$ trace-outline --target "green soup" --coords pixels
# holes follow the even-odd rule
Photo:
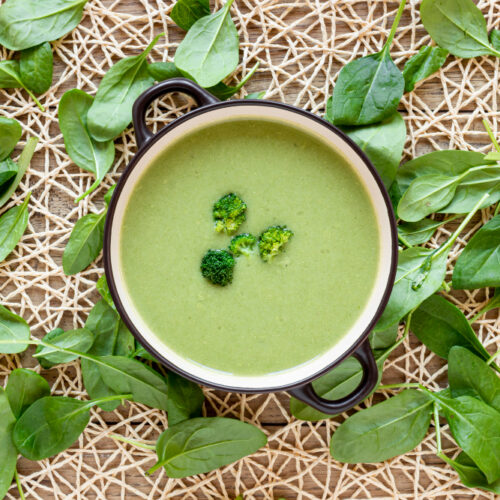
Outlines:
[[[144,172],[134,188],[124,215],[121,236],[121,266],[128,293],[141,317],[162,342],[178,354],[199,364],[238,375],[263,375],[297,366],[326,352],[347,333],[366,305],[375,283],[379,257],[379,235],[374,209],[363,184],[344,158],[321,140],[283,123],[263,120],[233,120],[191,132],[164,150]],[[215,286],[203,278],[200,271],[200,261],[208,249],[227,248],[231,237],[215,232],[212,211],[213,203],[228,192],[236,192],[247,204],[247,219],[239,229],[257,236],[270,225],[287,225],[294,233],[284,252],[267,264],[257,254],[237,259],[232,283],[225,287]]]

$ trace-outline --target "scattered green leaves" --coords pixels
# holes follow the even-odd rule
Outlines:
[[[0,305],[0,352],[3,354],[10,354],[22,352],[28,348],[28,343],[12,344],[7,343],[10,341],[28,341],[30,337],[30,328],[24,319],[11,312],[4,306]],[[8,342],[3,344],[2,341]]]
[[[167,409],[169,426],[175,425],[183,421],[196,417],[200,417],[204,400],[204,394],[200,387],[196,384],[170,371],[167,377],[168,392]]]
[[[203,17],[194,23],[184,39],[176,50],[174,61],[176,66],[180,71],[193,79],[203,87],[207,88],[215,86],[236,69],[239,58],[239,40],[237,31],[230,15],[230,7],[234,0],[228,0],[222,8],[212,15]]]
[[[30,191],[21,205],[11,208],[0,217],[0,262],[4,260],[14,249],[25,232],[28,222],[28,212],[27,208],[30,196]]]
[[[425,79],[439,70],[445,62],[449,52],[447,50],[440,47],[422,46],[417,53],[410,58],[405,64],[403,71],[403,75],[405,82],[405,92],[409,92],[413,90],[417,82]]]
[[[37,94],[42,94],[48,91],[52,83],[53,71],[53,58],[52,49],[50,43],[46,42],[39,45],[22,51],[19,60],[20,75],[22,80],[28,89]]]
[[[22,128],[17,120],[0,116],[0,161],[5,159],[9,156],[16,146],[20,139],[22,134]]]
[[[0,88],[21,88],[25,90],[30,96],[38,107],[44,112],[44,108],[35,96],[24,83],[21,78],[20,71],[20,66],[18,61],[10,60],[6,61],[0,61]]]
[[[38,359],[44,368],[49,368],[57,364],[68,363],[78,358],[78,355],[60,351],[56,348],[64,348],[85,353],[90,349],[94,341],[94,337],[91,331],[85,328],[70,330],[65,332],[59,328],[48,333],[42,340],[46,343],[56,347],[51,347],[42,345],[38,346],[35,355]]]
[[[165,468],[168,478],[180,478],[208,472],[233,462],[253,453],[266,444],[267,440],[265,434],[259,429],[251,425],[238,420],[218,417],[198,418],[190,419],[168,428],[160,437],[157,442],[158,463],[148,472],[151,474],[161,467]]]
[[[9,375],[8,382],[6,387],[6,391],[11,410],[17,420],[29,406],[39,399],[50,395],[50,387],[47,381],[42,376],[31,370],[20,368],[12,371]]]
[[[170,14],[170,16],[175,23],[183,30],[187,31],[191,28],[193,24],[201,18],[210,14],[210,7],[209,0],[178,0],[175,4]]]

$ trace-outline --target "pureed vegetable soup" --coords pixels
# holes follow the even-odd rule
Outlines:
[[[262,375],[297,366],[325,352],[344,336],[366,305],[373,288],[378,268],[379,236],[375,212],[368,194],[357,175],[342,156],[322,141],[290,125],[269,120],[233,120],[193,131],[164,150],[138,180],[128,203],[121,230],[121,264],[128,292],[142,318],[164,343],[180,355],[202,365],[239,375]],[[270,262],[264,262],[257,253],[237,258],[232,283],[224,287],[213,285],[200,273],[201,260],[208,249],[226,249],[232,237],[215,231],[211,207],[220,197],[231,192],[237,193],[247,204],[246,220],[237,233],[248,232],[257,236],[271,225],[285,225],[295,232],[283,251]]]

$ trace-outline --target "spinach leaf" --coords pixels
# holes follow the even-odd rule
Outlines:
[[[379,173],[386,187],[389,188],[395,178],[397,169],[400,163],[406,138],[406,126],[400,114],[397,112],[377,124],[360,127],[341,127],[342,130],[364,151]]]
[[[38,140],[39,139],[33,137],[28,139],[26,145],[21,154],[17,163],[17,174],[11,180],[0,187],[0,207],[2,207],[10,198],[18,186],[28,167],[35,150]]]
[[[6,159],[14,149],[19,141],[22,135],[22,128],[18,121],[14,119],[9,118],[0,116],[0,160]]]
[[[7,385],[5,391],[13,414],[17,420],[25,410],[32,404],[39,399],[50,395],[50,387],[48,383],[42,376],[31,370],[20,368],[12,371],[9,376]]]
[[[222,82],[206,89],[211,93],[222,101],[228,99],[238,92],[250,79],[254,74],[260,63],[256,63],[254,67],[250,71],[236,86],[229,86]],[[153,63],[148,65],[148,71],[156,81],[161,81],[176,77],[184,76],[176,67],[174,63],[166,62],[160,62],[158,63]],[[189,74],[185,76],[189,78]]]
[[[103,274],[98,280],[96,283],[96,288],[99,293],[101,296],[112,309],[116,310],[116,308],[112,299],[107,282],[106,278],[107,277]]]
[[[413,91],[416,83],[425,79],[439,70],[445,62],[448,55],[448,50],[438,47],[426,46],[422,46],[417,53],[406,62],[403,71],[403,75],[405,82],[405,92]]]
[[[15,472],[18,454],[12,439],[12,432],[15,422],[15,418],[10,407],[5,391],[0,386],[0,498],[4,498],[12,483]]]
[[[435,230],[450,220],[444,221],[426,219],[426,218],[416,222],[407,222],[398,225],[398,234],[402,236],[406,242],[407,242],[411,245],[418,245],[429,241],[435,232]]]
[[[490,483],[500,478],[500,412],[478,399],[468,396],[462,396],[455,398],[448,398],[436,393],[428,393],[437,402],[448,422],[452,435],[458,444],[477,465]]]
[[[110,390],[118,394],[131,393],[133,401],[144,404],[151,407],[168,411],[167,400],[167,395],[168,389],[166,380],[151,368],[136,360],[121,356],[93,356],[85,355],[88,360],[95,363],[98,369],[101,379]]]
[[[457,57],[468,58],[484,55],[493,55],[500,56],[500,52],[489,44],[486,22],[479,8],[470,0],[423,0],[420,9],[421,18],[425,28],[432,38],[437,44]]]
[[[386,349],[393,346],[396,341],[398,334],[398,324],[395,324],[384,329],[379,329],[376,324],[374,329],[370,334],[369,339],[371,347],[374,351],[381,349]]]
[[[203,87],[208,88],[216,85],[236,69],[239,58],[239,40],[237,31],[229,13],[233,0],[228,0],[226,4],[218,11],[212,15],[203,17],[194,23],[184,39],[176,50],[174,61],[176,66],[183,74],[187,74]]]
[[[115,147],[112,140],[98,142],[91,137],[87,127],[87,119],[88,113],[94,101],[93,97],[78,89],[74,89],[66,92],[62,97],[59,106],[59,124],[63,135],[66,151],[77,166],[94,174],[97,178],[90,188],[75,201],[79,201],[96,189],[113,164],[115,153]]]
[[[124,130],[132,121],[132,108],[135,101],[143,91],[152,86],[154,82],[148,71],[148,65],[146,59],[148,55],[163,34],[163,33],[155,37],[142,54],[125,58],[113,65],[102,79],[94,100],[87,113],[87,124],[90,134],[96,141],[103,142],[112,140]]]
[[[188,31],[197,20],[210,14],[210,9],[209,0],[177,0],[170,14],[171,19],[183,30]]]
[[[457,187],[462,179],[461,175],[452,177],[438,174],[431,174],[418,177],[414,180],[403,194],[397,208],[398,216],[402,219],[409,222],[416,222],[448,205],[454,197]]]
[[[413,313],[412,320],[412,331],[419,339],[423,343],[433,352],[444,359],[448,359],[449,352],[453,346],[461,346],[468,349],[485,360],[489,360],[489,354],[478,339],[474,331],[461,310],[439,295],[433,295],[421,304],[419,308]]]
[[[30,460],[37,461],[53,456],[67,449],[78,439],[90,420],[90,409],[98,404],[101,400],[89,401],[82,401],[66,397],[44,397],[36,401],[24,412],[16,423],[12,434],[14,443],[21,454]],[[115,399],[126,397],[128,395],[121,395]]]
[[[68,363],[78,358],[78,355],[64,352],[62,352],[56,348],[59,347],[85,353],[90,349],[94,341],[94,337],[91,331],[85,328],[70,330],[65,332],[58,329],[48,333],[42,340],[56,347],[55,348],[39,345],[34,356],[39,360],[41,365],[45,368],[49,368],[57,364]]]
[[[325,399],[334,400],[342,398],[348,395],[358,386],[362,379],[363,375],[363,370],[359,362],[353,357],[349,357],[339,365],[329,372],[317,379],[312,383],[316,393]],[[292,397],[290,400],[290,412],[297,418],[308,421],[317,421],[330,418],[336,415],[326,414],[312,408],[307,404]],[[392,350],[390,348],[386,350],[378,350],[374,352],[379,372],[379,378],[382,378],[383,365]]]
[[[497,51],[500,51],[500,30],[496,29],[493,29],[490,34],[490,38],[491,44]]]
[[[337,460],[347,463],[367,463],[380,462],[405,453],[416,447],[425,436],[429,427],[432,410],[432,401],[426,393],[415,390],[405,390],[397,395],[383,402],[356,413],[343,422],[333,435],[331,442],[331,454]]]
[[[44,112],[44,108],[32,92],[27,87],[21,78],[20,74],[20,70],[19,61],[9,60],[7,61],[0,61],[0,88],[21,88],[25,90],[33,100],[38,107]]]
[[[462,483],[469,488],[480,488],[485,490],[500,494],[500,479],[488,484],[486,477],[471,458],[465,453],[465,452],[461,452],[454,461],[443,454],[438,455],[446,461],[458,474]]]
[[[7,0],[0,8],[0,44],[11,50],[23,50],[40,44],[44,42],[58,39],[75,28],[81,20],[84,6],[88,0],[45,0],[41,2],[37,0]]]
[[[448,378],[452,397],[457,397],[465,395],[477,397],[500,412],[500,379],[485,361],[474,354],[464,347],[459,346],[455,346],[450,349],[448,357]]]
[[[378,122],[394,114],[403,94],[405,82],[402,74],[393,61],[390,55],[390,48],[406,2],[402,0],[399,7],[388,38],[384,46],[380,52],[354,60],[345,65],[340,72],[335,86],[332,98],[332,112],[333,122],[337,125],[366,125]]]
[[[249,424],[237,420],[219,417],[197,418],[184,421],[167,429],[159,438],[157,442],[158,463],[148,472],[151,474],[161,467],[165,468],[168,478],[180,478],[208,472],[236,461],[255,452],[267,443],[267,438],[261,430]]]
[[[37,94],[42,94],[48,91],[52,83],[53,71],[53,56],[50,43],[46,42],[39,45],[22,51],[20,57],[19,64],[21,78],[27,88]]]
[[[24,319],[11,312],[4,306],[0,305],[0,353],[7,354],[19,353],[24,351],[28,348],[28,343],[24,344],[10,344],[6,343],[2,344],[2,341],[28,341],[30,338],[30,330],[28,325]]]
[[[496,215],[486,224],[471,238],[463,251],[460,255],[457,261],[453,273],[452,282],[454,289],[474,289],[478,288],[500,286],[500,215]]]
[[[447,252],[443,252],[434,258],[433,250],[419,247],[413,247],[399,253],[397,272],[393,289],[388,303],[378,323],[379,328],[385,328],[399,322],[405,315],[416,307],[428,297],[439,289],[445,277],[446,272]],[[417,283],[425,270],[426,274],[423,283]]]
[[[135,347],[134,339],[132,335],[126,327],[114,308],[109,305],[105,300],[101,300],[94,306],[89,315],[86,322],[85,327],[93,333],[95,340],[88,354],[99,356],[111,355],[130,357],[134,351]],[[120,393],[110,388],[102,377],[97,365],[93,362],[87,359],[81,359],[81,365],[82,375],[85,387],[90,397],[95,399]],[[119,402],[107,402],[100,407],[105,411],[113,411],[119,404]]]
[[[491,310],[498,308],[500,308],[500,288],[496,288],[494,294],[494,295],[486,304],[482,309],[478,311],[474,317],[470,320],[470,323],[474,323],[479,317]]]
[[[6,159],[0,162],[0,187],[6,183],[13,178],[17,174],[18,170],[17,166],[10,158],[6,158]],[[0,138],[1,141],[1,135]]]
[[[188,419],[201,416],[204,399],[204,394],[200,387],[196,384],[172,372],[167,375],[168,395],[167,405],[168,419],[168,423],[170,427]]]
[[[486,192],[490,195],[484,202],[480,208],[484,208],[500,200],[500,167],[495,161],[487,160],[484,154],[475,152],[465,151],[443,150],[430,153],[411,160],[398,169],[396,180],[399,191],[403,194],[417,177],[428,175],[443,175],[453,177],[467,173],[458,186],[453,199],[447,206],[438,211],[445,213],[468,213],[478,201]],[[477,167],[485,168],[474,169]]]
[[[245,96],[244,95],[244,99],[264,99],[266,92],[264,91],[260,91],[262,92],[258,92],[250,93]]]
[[[12,208],[3,214],[0,218],[0,261],[3,261],[14,249],[25,232],[28,222],[28,212],[27,207],[31,193],[30,191],[21,205]]]
[[[97,257],[102,249],[103,243],[103,235],[106,210],[98,214],[91,213],[84,216],[76,222],[64,251],[63,256],[63,269],[66,275],[73,275],[87,268]]]

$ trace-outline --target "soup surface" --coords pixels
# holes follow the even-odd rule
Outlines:
[[[120,245],[122,270],[129,295],[142,318],[163,343],[182,356],[202,365],[238,375],[261,375],[294,367],[312,359],[328,350],[346,334],[366,305],[376,278],[379,254],[379,236],[374,209],[363,185],[345,159],[319,139],[281,122],[258,120],[234,120],[194,131],[165,149],[144,172],[133,191],[124,214]],[[213,203],[229,192],[236,192],[247,204],[247,219],[240,227],[240,232],[249,232],[257,236],[270,225],[286,225],[295,232],[284,252],[267,264],[256,254],[237,258],[232,283],[225,287],[215,286],[203,278],[200,271],[200,261],[208,249],[227,248],[231,237],[215,232],[212,211]]]

